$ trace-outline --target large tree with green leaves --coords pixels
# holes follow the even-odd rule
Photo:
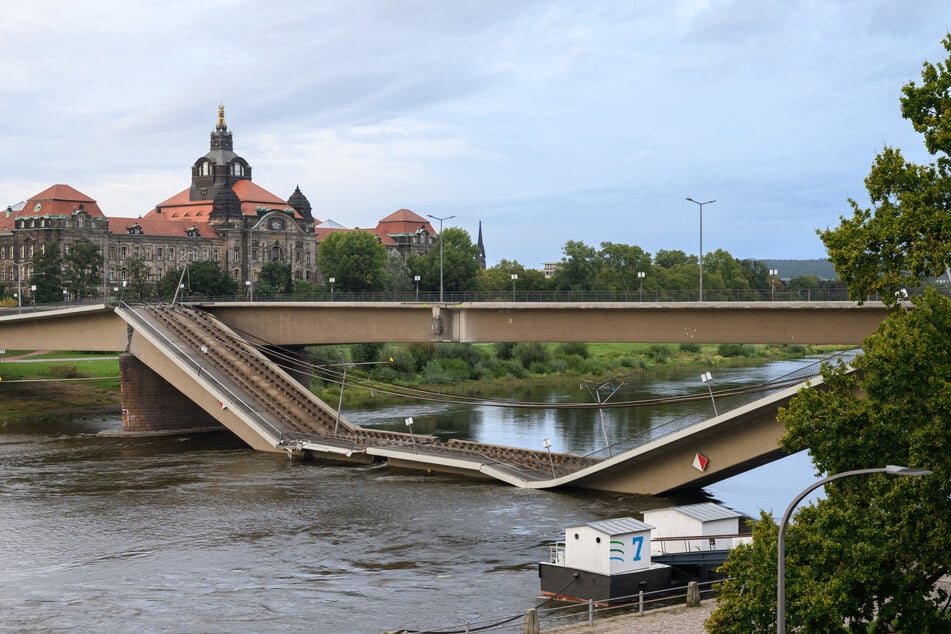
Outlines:
[[[421,289],[432,291],[439,290],[440,272],[440,247],[442,247],[443,288],[446,292],[475,290],[481,268],[478,259],[478,245],[472,243],[470,235],[465,230],[455,227],[446,227],[427,254],[419,256],[411,256],[408,260],[408,267],[412,275],[421,275]]]
[[[124,263],[121,271],[123,280],[126,285],[124,295],[127,300],[131,298],[142,300],[152,296],[154,289],[154,284],[149,280],[150,272],[148,266],[142,257],[138,256],[127,259]]]
[[[860,300],[869,295],[878,295],[887,303],[895,302],[895,292],[903,287],[916,285],[929,278],[947,275],[951,283],[951,244],[951,35],[947,35],[942,42],[950,57],[939,64],[924,63],[919,85],[912,81],[902,88],[901,113],[924,138],[925,148],[936,160],[925,166],[906,161],[900,150],[886,146],[875,159],[865,183],[872,207],[866,209],[851,199],[852,218],[842,218],[839,227],[819,232],[838,274],[848,284],[852,297]]]
[[[552,276],[551,282],[556,291],[588,291],[593,290],[596,277],[602,266],[603,262],[594,247],[588,245],[581,241],[568,240],[563,247],[564,256]]]
[[[385,289],[387,258],[386,249],[380,242],[377,236],[366,231],[341,231],[331,233],[322,240],[318,247],[318,262],[321,274],[326,281],[333,276],[335,290],[348,292],[379,291]]]
[[[886,632],[890,624],[905,632],[951,632],[948,595],[934,583],[951,570],[951,549],[947,548],[951,527],[951,322],[951,301],[930,290],[908,311],[897,309],[865,343],[865,353],[854,361],[856,373],[847,373],[843,367],[825,369],[822,388],[802,391],[779,416],[789,430],[781,443],[788,452],[808,449],[821,475],[894,464],[935,471],[931,477],[903,478],[878,474],[843,478],[825,486],[826,498],[797,512],[786,537],[786,612],[790,631],[825,632]],[[767,632],[775,622],[777,531],[772,517],[765,514],[754,532],[754,544],[736,549],[724,568],[732,579],[722,585],[718,608],[707,624],[714,633]]]
[[[181,294],[188,295],[199,295],[211,297],[233,296],[238,290],[238,283],[229,277],[227,273],[222,271],[218,263],[214,261],[200,261],[189,263],[183,276],[182,269],[174,269],[167,272],[159,281],[157,285],[158,296],[169,298],[174,296],[180,280],[184,287]]]
[[[62,275],[63,263],[59,243],[47,243],[40,252],[35,254],[32,263],[32,272],[29,282],[31,286],[35,286],[34,300],[39,303],[47,303],[63,301],[64,297],[62,293],[63,287]]]
[[[73,297],[81,299],[95,296],[98,292],[99,285],[102,281],[102,274],[103,260],[100,248],[96,245],[87,241],[81,241],[72,245],[64,259],[66,277],[68,281],[68,287]]]
[[[291,294],[294,289],[291,267],[286,262],[271,261],[262,265],[255,288],[255,292],[261,295],[280,295]]]

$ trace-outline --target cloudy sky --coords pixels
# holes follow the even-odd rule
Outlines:
[[[739,258],[814,258],[826,254],[814,230],[836,225],[851,196],[866,204],[862,180],[883,145],[899,146],[911,160],[930,161],[918,137],[899,113],[900,87],[920,78],[921,62],[946,59],[940,42],[951,25],[947,0],[626,0],[331,1],[151,0],[31,1],[4,5],[0,34],[0,204],[16,203],[55,183],[67,183],[96,199],[107,215],[136,217],[189,185],[191,164],[204,153],[222,101],[238,153],[252,164],[255,182],[284,198],[299,184],[320,219],[363,228],[401,207],[443,218],[475,235],[482,220],[489,265],[508,258],[533,268],[560,259],[565,241],[635,243],[653,254],[661,248],[698,252],[699,209],[684,197],[717,201],[703,210],[703,250],[725,249]]]

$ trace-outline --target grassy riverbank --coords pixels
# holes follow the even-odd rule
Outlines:
[[[362,380],[469,396],[497,396],[520,385],[575,386],[580,380],[603,381],[612,379],[635,380],[654,368],[677,367],[713,370],[717,368],[758,366],[776,360],[801,358],[806,355],[828,353],[842,347],[787,346],[734,344],[684,345],[598,343],[594,344],[528,344],[468,345],[462,344],[426,346],[423,361],[412,359],[423,354],[412,346],[380,346],[370,363],[380,360],[379,364],[350,368],[343,403],[349,407],[358,407],[369,402],[386,402],[394,398],[360,385]],[[365,357],[351,358],[344,345],[315,349],[315,356],[324,363],[367,362]],[[335,405],[339,398],[339,387],[335,381],[315,381],[314,390],[319,397]]]
[[[329,365],[365,361],[364,355],[371,351],[384,360],[378,365],[352,367],[344,394],[345,407],[357,407],[370,401],[399,400],[368,389],[358,389],[359,382],[367,380],[469,396],[497,396],[520,385],[576,386],[579,380],[603,381],[614,378],[630,381],[657,367],[692,367],[705,370],[756,365],[837,349],[831,347],[724,345],[592,344],[497,344],[493,345],[441,344],[426,346],[373,346],[371,350],[358,346],[325,346],[313,348],[316,363]],[[38,353],[9,351],[0,359],[0,425],[15,421],[81,415],[100,411],[119,412],[119,370],[116,356],[63,351]],[[314,379],[314,393],[334,407],[339,399],[339,385]]]
[[[118,361],[115,356],[74,352],[55,352],[33,353],[18,351],[7,351],[0,360],[0,428],[11,422],[50,419],[54,417],[68,417],[95,412],[119,412],[119,376]]]

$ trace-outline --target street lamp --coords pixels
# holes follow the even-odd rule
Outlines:
[[[330,277],[328,281],[329,281],[330,285],[330,298],[332,302],[333,300],[334,286],[335,281],[335,277]]]
[[[769,269],[769,280],[771,288],[771,300],[775,300],[775,290],[776,276],[778,276],[778,269]]]
[[[556,478],[555,468],[553,462],[551,451],[551,442],[549,438],[545,438],[543,441],[543,447],[547,450],[551,468],[553,478]]]
[[[919,470],[897,465],[888,465],[881,468],[869,468],[846,471],[831,475],[814,483],[801,492],[790,504],[785,511],[779,528],[777,548],[777,611],[776,630],[777,634],[786,634],[785,613],[785,537],[786,529],[794,509],[809,493],[831,481],[850,476],[863,474],[880,473],[903,476],[925,476],[933,474],[931,470]]]
[[[642,303],[643,299],[643,281],[646,275],[644,271],[638,271],[637,276],[639,280],[639,284],[640,300]]]
[[[418,303],[419,299],[419,285],[421,277],[420,275],[414,275],[414,279],[416,290],[416,300]]]
[[[245,284],[247,292],[248,300],[249,302],[254,300],[253,299],[253,289],[251,280],[245,280]]]
[[[201,375],[203,360],[208,352],[208,345],[203,344],[200,349],[202,356],[200,359],[199,364],[197,375],[199,378]]]
[[[63,289],[62,294],[63,292],[64,302],[68,303],[69,299],[69,293],[68,289]]]
[[[697,201],[687,196],[686,200],[694,203],[699,206],[699,243],[700,251],[698,259],[699,267],[699,301],[703,301],[703,276],[702,272],[703,268],[702,264],[703,258],[702,235],[702,210],[704,205],[715,203],[715,200],[711,200],[702,202]]]
[[[455,215],[441,218],[427,213],[427,216],[439,221],[440,225],[439,233],[440,255],[440,289],[439,302],[443,303],[443,288],[444,290],[443,277],[443,222],[455,217]]]
[[[413,433],[413,418],[408,416],[405,420],[405,424],[409,429],[409,431],[414,452],[414,454],[418,453],[416,448],[415,437]]]
[[[34,283],[30,286],[31,296],[31,301],[33,306],[33,310],[35,313],[36,305],[36,300],[35,296],[37,287]]]
[[[712,375],[709,371],[701,374],[701,380],[708,388],[713,406],[715,416],[718,416],[718,412],[716,406],[714,396],[712,390],[711,384],[712,380]]]
[[[516,283],[518,279],[518,274],[513,273],[511,275],[513,289],[512,294],[513,303],[515,301],[516,291]]]

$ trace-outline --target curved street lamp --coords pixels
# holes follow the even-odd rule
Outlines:
[[[703,264],[702,229],[702,211],[704,205],[715,203],[715,200],[711,200],[700,202],[689,197],[685,199],[698,205],[700,210],[699,215],[699,250],[700,250],[698,259],[699,269],[699,301],[703,302]]]
[[[790,504],[785,511],[779,530],[777,548],[777,607],[776,630],[777,634],[785,634],[785,537],[786,529],[794,509],[810,492],[834,480],[855,475],[878,473],[903,476],[925,476],[933,474],[931,470],[920,470],[898,465],[888,465],[880,468],[869,468],[846,471],[831,475],[814,483],[801,492]]]
[[[440,260],[440,274],[439,303],[443,302],[443,242],[444,244],[443,235],[443,221],[451,219],[456,216],[442,217],[444,218],[437,217],[431,214],[427,214],[428,217],[438,220],[440,224],[439,228]]]

